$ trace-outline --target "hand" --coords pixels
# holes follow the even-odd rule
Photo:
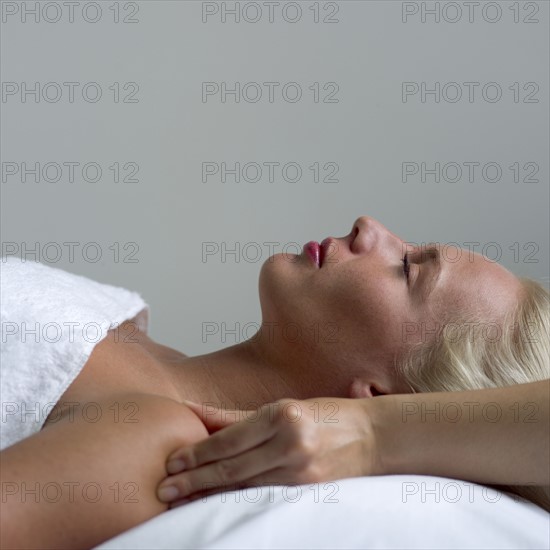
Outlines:
[[[300,484],[382,473],[372,422],[369,413],[371,399],[314,398],[300,401],[285,399],[248,411],[230,411],[185,401],[205,424],[211,436],[191,446],[183,447],[168,457],[167,466],[168,477],[161,482],[158,489],[170,486],[178,488],[178,495],[172,499],[172,507],[221,491],[258,485]]]

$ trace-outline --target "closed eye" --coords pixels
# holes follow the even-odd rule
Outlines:
[[[408,281],[409,277],[410,271],[410,266],[408,258],[408,254],[407,252],[402,260],[403,266],[403,271]]]

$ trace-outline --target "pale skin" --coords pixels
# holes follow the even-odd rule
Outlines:
[[[435,269],[435,252],[414,250],[370,216],[357,219],[348,235],[335,240],[320,270],[307,255],[273,256],[262,267],[259,284],[263,328],[250,340],[206,355],[190,357],[153,341],[132,324],[111,333],[95,347],[83,370],[61,398],[42,431],[1,452],[2,482],[46,484],[50,481],[99,482],[108,494],[114,481],[139,485],[139,503],[106,501],[74,503],[62,498],[58,503],[21,501],[15,494],[2,503],[1,546],[8,548],[89,548],[167,509],[169,505],[158,498],[155,489],[166,475],[165,461],[179,450],[206,439],[209,433],[200,412],[182,402],[208,403],[228,409],[253,408],[285,398],[303,400],[315,397],[356,398],[409,392],[394,370],[392,360],[420,335],[403,337],[403,324],[439,322],[443,312],[461,308],[476,311],[486,319],[497,322],[519,297],[518,278],[501,266],[467,250],[451,262],[441,257],[441,275],[428,298],[424,297]],[[114,403],[137,403],[139,423],[122,423],[107,414],[96,424],[69,415],[73,401],[81,408],[93,400],[109,412]],[[342,431],[345,422],[340,423],[340,437],[363,428],[347,414],[351,426]],[[302,329],[296,340],[281,331],[292,324]],[[17,527],[35,519],[40,528],[24,531]],[[403,269],[403,255],[409,250],[409,279]],[[67,529],[60,529],[59,518],[66,518]],[[295,482],[291,477],[279,482]]]
[[[441,476],[495,485],[529,485],[547,488],[550,484],[550,380],[526,384],[472,391],[389,395],[363,399],[319,398],[296,401],[286,399],[266,405],[257,411],[233,411],[189,403],[213,435],[197,443],[178,450],[169,457],[168,468],[172,474],[160,486],[177,485],[179,493],[173,507],[228,489],[286,483],[309,483],[368,475],[409,474]],[[497,409],[502,415],[498,422],[494,421]],[[447,405],[453,414],[443,414]]]

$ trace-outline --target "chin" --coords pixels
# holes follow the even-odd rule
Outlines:
[[[279,253],[271,256],[262,264],[259,277],[261,286],[264,280],[268,287],[282,283],[290,283],[298,278],[301,271],[300,267],[300,257],[296,255]]]
[[[259,275],[259,292],[262,303],[273,299],[282,293],[285,285],[291,282],[293,264],[287,260],[283,254],[276,254],[271,256],[262,264]]]
[[[259,293],[263,322],[283,322],[288,321],[294,310],[301,307],[299,297],[304,294],[300,290],[300,285],[303,281],[303,273],[299,266],[299,257],[291,254],[275,254],[266,260],[262,265],[259,276]]]

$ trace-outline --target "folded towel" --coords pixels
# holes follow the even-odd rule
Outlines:
[[[140,330],[147,331],[149,307],[138,293],[122,288],[100,283],[47,265],[10,256],[0,258],[0,312],[2,333],[0,363],[0,399],[1,403],[0,450],[5,448],[39,431],[51,410],[82,369],[96,344],[106,336],[108,331],[139,314],[137,321]]]

